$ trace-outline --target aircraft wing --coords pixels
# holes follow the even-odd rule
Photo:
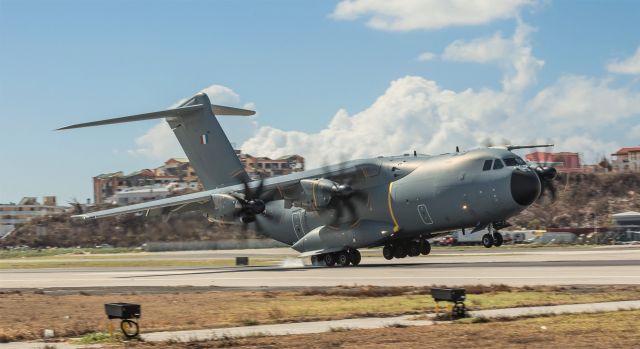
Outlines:
[[[244,189],[243,184],[239,184],[221,188],[157,200],[126,206],[72,216],[72,218],[85,219],[95,219],[140,212],[144,212],[146,216],[160,215],[198,210],[203,208],[210,203],[212,199],[212,195],[219,194],[224,194],[234,192],[242,193]],[[339,175],[350,174],[358,171],[363,170],[364,162],[360,160],[353,160],[345,163],[276,177],[266,178],[263,183],[265,191],[274,191],[274,199],[283,199],[287,192],[292,191],[296,192],[297,187],[301,179],[318,178],[330,178],[335,175]],[[256,180],[247,184],[249,188],[254,189],[259,186],[260,181]]]
[[[120,207],[99,211],[86,213],[72,216],[72,218],[85,219],[94,219],[114,216],[131,213],[143,212],[147,215],[165,214],[183,212],[195,210],[202,206],[207,204],[211,200],[211,196],[215,190],[189,194],[173,197],[151,201],[143,203]]]

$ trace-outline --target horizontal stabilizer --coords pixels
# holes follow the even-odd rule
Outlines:
[[[56,129],[59,130],[63,130],[87,127],[113,124],[138,121],[155,119],[180,116],[185,115],[203,108],[203,104],[195,104],[182,107],[147,113],[109,119],[71,125]],[[229,115],[250,116],[255,114],[255,111],[218,105],[211,105],[213,111],[215,115]]]

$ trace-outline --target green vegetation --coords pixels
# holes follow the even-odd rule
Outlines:
[[[14,261],[0,261],[0,269],[29,269],[52,268],[103,268],[126,267],[220,267],[235,266],[235,259],[200,259],[196,260],[168,259],[119,259],[118,258],[103,260],[75,260],[71,259],[51,260],[41,260],[33,259]],[[270,266],[275,265],[281,260],[269,259],[261,259],[251,258],[249,266]]]
[[[116,254],[123,253],[142,252],[141,250],[134,248],[50,248],[48,249],[39,249],[17,250],[0,250],[0,259],[10,259],[38,257],[44,257],[66,255],[75,255],[82,256],[88,254]]]
[[[85,335],[79,338],[74,339],[69,342],[72,344],[77,344],[88,345],[102,343],[116,343],[118,342],[123,338],[119,332],[114,332],[114,335],[112,337],[109,333],[103,332],[94,332]]]

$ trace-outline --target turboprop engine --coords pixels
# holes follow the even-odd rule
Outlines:
[[[302,179],[300,184],[302,191],[295,200],[291,201],[296,206],[303,208],[310,211],[316,211],[328,207],[333,197],[339,190],[340,185],[337,183],[327,179]]]
[[[237,217],[237,212],[241,207],[240,203],[237,198],[230,195],[224,194],[214,194],[210,196],[212,197],[211,206],[207,210],[206,216],[209,221],[214,222],[232,223]]]

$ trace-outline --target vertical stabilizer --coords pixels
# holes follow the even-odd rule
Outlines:
[[[202,107],[176,117],[167,117],[166,119],[172,129],[205,189],[212,189],[218,187],[241,183],[248,176],[223,130],[213,112],[211,104],[207,94],[199,93],[181,105],[180,108],[188,107],[194,105],[201,105]]]

